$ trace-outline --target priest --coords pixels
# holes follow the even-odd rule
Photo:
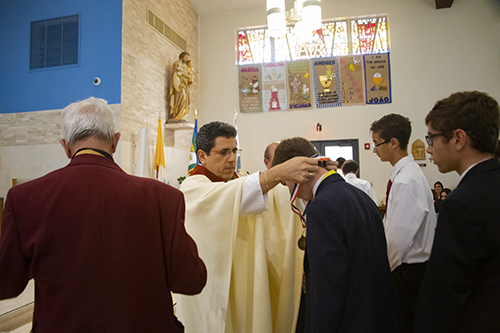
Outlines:
[[[186,202],[185,227],[197,244],[200,255],[207,267],[208,275],[207,285],[200,295],[187,297],[178,294],[177,313],[186,326],[186,332],[293,332],[297,312],[301,287],[303,253],[296,245],[302,231],[301,223],[292,216],[287,188],[279,184],[289,180],[296,183],[307,181],[318,169],[317,159],[302,157],[295,158],[261,173],[240,177],[235,172],[238,151],[236,139],[236,128],[223,122],[214,121],[201,127],[196,139],[197,155],[200,163],[181,186]]]

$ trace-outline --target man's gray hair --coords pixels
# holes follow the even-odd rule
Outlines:
[[[62,111],[61,118],[61,122],[62,138],[72,145],[79,141],[93,137],[105,143],[109,143],[115,133],[115,129],[113,117],[111,110],[106,100],[98,98],[91,97],[85,100],[73,103],[68,106]]]

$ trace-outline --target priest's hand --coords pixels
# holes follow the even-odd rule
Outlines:
[[[325,162],[327,163],[326,164],[325,166],[328,171],[329,171],[333,170],[338,171],[337,168],[338,170],[338,162],[336,161],[329,160]]]
[[[318,169],[318,162],[315,158],[301,157],[294,157],[294,158],[275,166],[268,170],[260,174],[259,178],[263,194],[267,193],[271,189],[275,187],[279,183],[283,183],[287,181],[294,183],[302,183],[310,180]]]

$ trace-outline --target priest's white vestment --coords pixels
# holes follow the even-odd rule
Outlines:
[[[294,331],[300,299],[303,265],[303,252],[297,248],[297,241],[303,231],[300,222],[291,211],[288,189],[280,184],[268,193],[268,210],[261,214],[240,216],[240,204],[245,177],[225,182],[213,182],[203,175],[192,175],[183,182],[181,189],[185,196],[186,206],[185,226],[187,231],[196,242],[200,256],[206,264],[208,275],[207,283],[201,294],[194,296],[176,295],[177,304],[177,315],[186,328],[186,333],[219,333],[268,332],[285,333]]]

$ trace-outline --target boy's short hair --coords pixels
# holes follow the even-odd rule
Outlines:
[[[311,157],[317,154],[317,151],[313,144],[308,140],[304,138],[300,137],[296,137],[282,140],[279,145],[276,147],[272,165],[273,166],[280,164],[294,157],[301,156],[307,157]]]
[[[435,103],[434,107],[428,114],[425,119],[425,123],[434,129],[444,134],[443,136],[447,143],[453,136],[453,131],[457,129],[463,129],[471,139],[472,148],[480,152],[494,154],[497,147],[500,125],[500,111],[498,102],[486,93],[475,91],[465,91],[451,94],[450,96]]]
[[[348,160],[343,164],[342,169],[342,170],[346,175],[349,173],[355,173],[359,170],[359,166],[357,162],[353,160]]]
[[[380,119],[373,122],[370,128],[370,131],[378,134],[384,141],[388,141],[395,137],[399,142],[400,147],[403,151],[407,149],[412,130],[411,125],[410,119],[399,114],[389,114],[384,116]]]

